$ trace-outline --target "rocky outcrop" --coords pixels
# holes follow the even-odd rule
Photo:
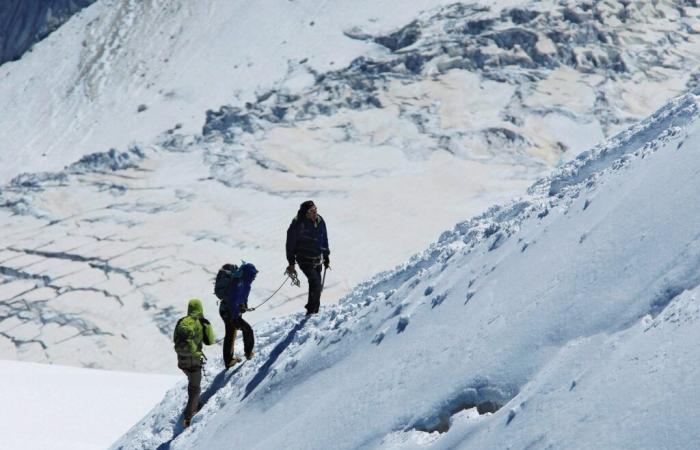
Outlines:
[[[43,39],[67,21],[72,15],[93,3],[96,0],[4,0],[0,5],[0,64],[18,59],[37,42]]]

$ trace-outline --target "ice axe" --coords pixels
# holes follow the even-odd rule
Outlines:
[[[324,289],[326,273],[329,267],[330,266],[324,266],[323,276],[322,277],[321,292],[322,294],[323,289]]]

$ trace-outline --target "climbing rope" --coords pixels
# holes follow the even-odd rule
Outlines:
[[[279,292],[289,279],[291,279],[293,284],[298,286],[299,281],[296,275],[297,274],[290,275],[292,274],[287,274],[287,275],[283,282],[279,287],[279,288],[272,293],[269,297],[255,307],[251,308],[248,308],[248,311],[253,311],[255,310],[264,304],[272,298]]]

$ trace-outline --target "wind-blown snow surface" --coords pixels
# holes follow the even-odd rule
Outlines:
[[[0,360],[1,379],[0,394],[6,406],[0,411],[0,433],[3,434],[3,449],[40,450],[91,450],[105,448],[136,422],[178,378],[170,375],[138,374]]]
[[[0,188],[0,353],[6,358],[138,371],[173,371],[171,330],[190,297],[203,297],[208,316],[217,315],[211,281],[222,262],[254,261],[261,271],[250,300],[256,306],[282,283],[284,232],[299,203],[313,197],[329,225],[333,269],[328,275],[323,303],[334,303],[358,283],[403,261],[430,244],[443,229],[520,194],[553,166],[657,109],[667,99],[696,85],[700,58],[700,8],[687,1],[535,2],[510,1],[446,5],[446,1],[256,1],[170,1],[100,0],[78,14],[19,61],[0,66],[0,179],[11,180]],[[253,323],[302,309],[305,292],[288,286],[249,318]]]
[[[229,372],[221,372],[221,359],[211,358],[204,387],[207,403],[187,430],[173,440],[186,395],[183,383],[173,391],[140,423],[114,446],[121,449],[190,448],[322,449],[379,448],[390,449],[593,448],[686,449],[695,447],[700,437],[696,422],[696,399],[700,397],[700,327],[700,246],[698,193],[700,189],[700,117],[697,92],[676,99],[647,120],[577,158],[531,188],[527,197],[456,226],[425,252],[394,271],[379,276],[354,291],[337,306],[325,308],[311,319],[295,316],[269,322],[260,328],[257,358]]]

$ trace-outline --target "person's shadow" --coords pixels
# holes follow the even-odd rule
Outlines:
[[[235,375],[242,368],[242,362],[233,370],[229,372],[225,370],[220,371],[209,384],[207,388],[200,396],[200,409],[213,397],[215,393],[227,383],[229,379]],[[183,416],[182,413],[178,418],[174,426],[173,435],[171,439],[159,445],[156,450],[169,450],[172,442],[184,431],[184,428],[181,424]]]
[[[305,316],[298,324],[294,326],[287,336],[283,340],[279,342],[271,352],[268,359],[260,368],[257,373],[247,385],[245,389],[244,399],[263,381],[269,372],[271,367],[276,361],[280,355],[293,341],[297,333],[305,324],[308,320],[310,316]]]
[[[308,320],[310,316],[305,316],[298,324],[294,326],[287,336],[274,347],[268,359],[260,368],[251,381],[247,384],[243,398],[244,399],[263,381],[269,372],[271,367],[276,361],[284,350],[292,343],[297,333],[305,324]],[[211,382],[206,390],[200,395],[200,407],[207,403],[216,392],[226,384],[231,377],[239,371],[243,364],[241,363],[234,370],[229,373],[225,370],[219,372]],[[159,445],[156,450],[170,450],[171,444],[184,430],[181,422],[182,416],[180,416],[175,426],[173,433],[173,437],[169,440]]]

